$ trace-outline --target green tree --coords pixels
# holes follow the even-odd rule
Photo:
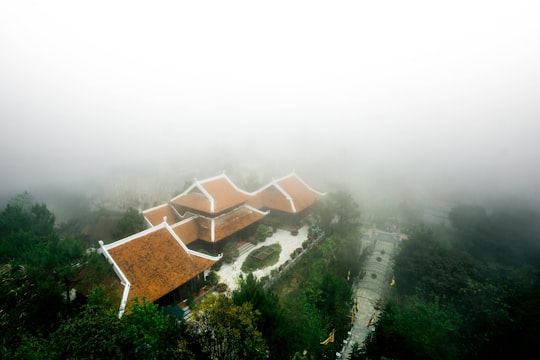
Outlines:
[[[276,294],[269,290],[265,290],[262,283],[250,272],[246,278],[240,277],[238,288],[233,291],[232,298],[235,305],[240,306],[246,303],[251,304],[254,310],[260,313],[256,322],[257,328],[261,330],[264,337],[267,341],[270,352],[271,359],[282,359],[288,357],[294,349],[286,346],[292,334],[288,330],[288,322],[279,300]]]
[[[144,219],[143,215],[139,211],[131,207],[125,211],[121,218],[119,220],[113,232],[113,236],[117,239],[121,239],[134,234],[143,230],[146,228]]]
[[[256,325],[259,312],[253,310],[251,303],[244,303],[239,306],[234,304],[231,298],[224,295],[210,295],[196,305],[193,310],[193,314],[189,324],[190,331],[195,334],[203,354],[210,359],[223,359],[227,360],[238,359],[266,359],[266,345],[261,333]]]
[[[239,255],[239,251],[234,242],[227,242],[224,247],[223,250],[223,262],[228,263],[232,263]]]
[[[127,359],[128,342],[125,336],[124,325],[117,315],[116,311],[106,309],[95,304],[90,303],[78,316],[67,319],[51,337],[50,352],[51,358],[64,359]]]
[[[314,213],[319,219],[322,230],[328,235],[336,235],[340,237],[349,237],[354,236],[358,233],[360,225],[360,211],[358,205],[349,192],[341,190],[327,195],[324,199],[316,202],[314,206]]]
[[[266,225],[262,224],[259,224],[257,228],[255,238],[257,242],[262,242],[266,240],[266,238],[270,236],[272,234],[271,233]]]
[[[377,322],[377,330],[367,338],[367,345],[366,358],[378,358],[385,356],[389,358],[410,359],[462,359],[464,355],[458,330],[462,321],[458,313],[448,307],[441,307],[437,300],[429,302],[416,298],[411,298],[405,303],[398,304],[393,302],[387,303]]]
[[[51,332],[58,326],[59,318],[73,311],[69,301],[69,296],[63,298],[61,294],[67,294],[71,288],[73,275],[77,270],[77,265],[83,257],[82,245],[75,239],[60,239],[54,230],[55,218],[44,204],[33,204],[30,195],[26,193],[13,199],[0,214],[0,262],[2,266],[0,285],[0,291],[3,295],[1,318],[11,320],[3,322],[0,331],[9,347],[16,348],[20,346],[18,334],[28,332],[30,338]]]
[[[158,306],[152,303],[143,301],[142,303],[135,303],[131,305],[129,313],[122,318],[124,335],[129,346],[128,350],[126,354],[129,359],[168,359],[172,358],[177,350],[174,345],[180,340],[180,333],[174,316],[164,314],[158,310]]]

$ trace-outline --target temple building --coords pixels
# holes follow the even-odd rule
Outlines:
[[[314,202],[326,194],[314,190],[308,185],[293,172],[293,173],[272,181],[254,193],[249,203],[262,210],[270,211],[265,221],[272,225],[277,224],[286,225],[290,227],[298,227],[305,218],[309,215],[309,211]]]
[[[222,249],[222,245],[217,243],[234,237],[242,230],[264,218],[269,213],[251,206],[246,203],[253,195],[238,188],[226,174],[202,180],[196,180],[188,189],[165,204],[143,211],[143,215],[150,226],[154,226],[159,220],[165,216],[177,235],[187,244],[193,247],[217,253]]]
[[[128,302],[136,298],[165,304],[170,303],[177,303],[186,298],[189,293],[196,292],[204,281],[206,272],[220,259],[224,244],[241,240],[246,240],[255,233],[257,224],[261,223],[297,229],[309,214],[309,210],[315,201],[325,195],[309,187],[294,172],[271,182],[253,193],[247,192],[237,187],[227,175],[223,174],[203,180],[196,180],[183,192],[165,203],[142,212],[149,229],[106,245],[100,242],[102,252],[112,265],[124,288],[119,313],[120,317],[125,310]]]

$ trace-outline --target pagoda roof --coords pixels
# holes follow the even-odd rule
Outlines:
[[[297,213],[302,211],[310,206],[318,199],[326,194],[322,193],[312,188],[303,181],[296,173],[292,173],[276,180],[274,180],[256,192],[260,195],[260,200],[252,200],[254,203],[258,201],[262,203],[262,207],[274,210],[277,210],[289,213]]]
[[[145,219],[150,226],[155,226],[161,224],[164,220],[166,216],[166,222],[170,225],[175,224],[183,218],[176,211],[169,203],[166,203],[143,211],[142,213]]]
[[[196,220],[199,216],[193,216],[189,218],[182,221],[171,226],[171,228],[175,233],[186,245],[191,243],[198,239],[199,239],[199,226]]]
[[[127,301],[137,298],[145,298],[150,301],[154,301],[167,294],[211,267],[221,257],[213,257],[188,249],[167,223],[163,223],[139,233],[107,245],[100,242],[104,254],[113,265],[115,271],[124,286],[124,290],[120,312],[120,316],[123,314]]]
[[[199,239],[210,242],[217,242],[243,229],[261,219],[265,217],[268,213],[247,205],[243,205],[233,210],[214,218],[211,218],[200,216],[193,220],[198,224],[199,232]]]
[[[172,204],[203,213],[210,214],[217,214],[234,207],[241,205],[253,195],[238,188],[224,173],[217,176],[200,181],[196,179],[193,184],[185,191],[171,200]]]

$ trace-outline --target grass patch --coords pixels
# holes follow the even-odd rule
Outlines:
[[[248,255],[241,268],[242,271],[247,273],[273,265],[278,262],[281,249],[281,244],[273,244],[268,246],[264,246],[254,250]]]

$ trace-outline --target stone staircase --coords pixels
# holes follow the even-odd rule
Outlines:
[[[254,247],[255,249],[255,245],[251,243],[247,243],[243,245],[239,248],[239,256],[241,256],[245,254],[250,252]]]

